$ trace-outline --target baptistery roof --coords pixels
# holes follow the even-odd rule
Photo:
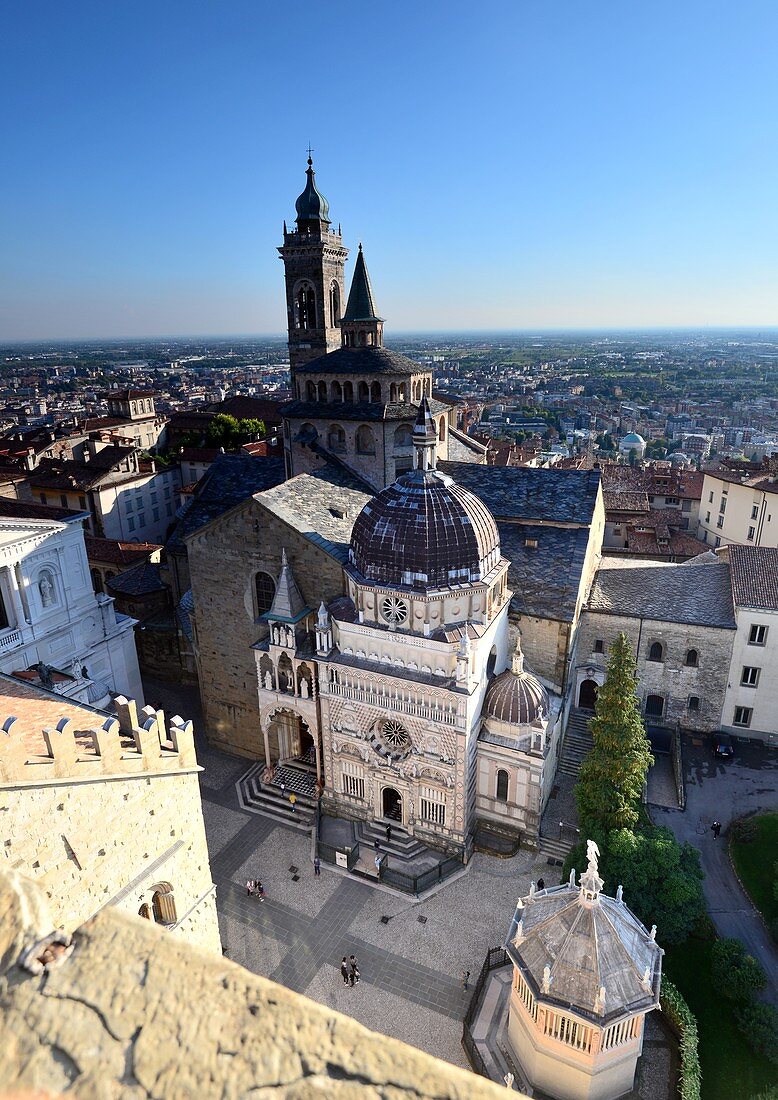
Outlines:
[[[485,717],[516,725],[530,724],[549,715],[549,701],[546,689],[535,675],[525,668],[519,640],[517,640],[516,652],[513,657],[512,668],[500,674],[493,680],[486,693],[482,712]]]
[[[349,560],[355,571],[365,580],[380,584],[421,588],[438,588],[481,581],[500,561],[499,533],[494,518],[480,499],[435,469],[436,430],[427,399],[423,398],[413,433],[417,456],[416,468],[400,477],[366,504],[356,519],[352,532]]]

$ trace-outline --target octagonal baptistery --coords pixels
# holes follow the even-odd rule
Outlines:
[[[364,506],[354,523],[348,560],[361,579],[374,584],[422,589],[437,589],[483,581],[501,560],[498,530],[494,518],[480,499],[437,470],[417,468],[403,475]]]

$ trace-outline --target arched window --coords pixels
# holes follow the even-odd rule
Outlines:
[[[653,642],[650,647],[647,659],[652,662],[663,662],[663,645],[659,642]]]
[[[369,388],[367,382],[361,380],[358,384],[358,402],[365,402],[369,401]]]
[[[302,330],[316,329],[316,305],[314,288],[309,284],[304,282],[297,290],[294,302],[294,312],[295,328]]]
[[[405,381],[399,385],[399,400],[403,403],[407,403],[408,399],[408,390]]]
[[[353,384],[350,380],[343,383],[343,400],[346,402],[353,402],[354,398]]]
[[[327,389],[326,382],[320,381],[318,384],[318,398],[320,401],[327,402]]]
[[[689,667],[698,667],[699,663],[698,652],[696,649],[689,649],[686,654],[685,664]]]
[[[275,593],[275,584],[272,577],[268,574],[264,572],[258,572],[255,577],[254,585],[255,601],[255,618],[258,618],[270,610]]]
[[[332,381],[330,389],[330,397],[331,401],[342,401],[343,397],[342,388],[340,382],[336,381]]]
[[[445,417],[441,417],[439,425],[439,441],[445,441],[446,435],[446,426]]]
[[[390,383],[390,403],[397,403],[398,394],[397,383]]]
[[[497,651],[496,646],[493,646],[491,650],[487,661],[486,674],[487,679],[493,675],[496,666],[497,656]]]
[[[662,718],[664,711],[664,697],[657,695],[648,695],[645,704],[645,715],[649,718]]]
[[[404,424],[396,428],[394,435],[394,444],[395,448],[409,448],[413,446],[413,436],[411,426]]]
[[[370,400],[373,402],[381,402],[381,386],[379,382],[374,381],[371,386]]]
[[[311,401],[315,401],[317,396],[315,383],[309,380],[306,384],[306,394],[307,400]]]
[[[172,887],[169,883],[162,883],[155,887],[152,897],[152,911],[155,922],[165,925],[175,924],[177,919],[175,904]]]
[[[496,799],[500,801],[507,802],[508,798],[508,792],[509,776],[507,771],[501,769],[497,771],[496,782]]]
[[[328,446],[331,451],[338,453],[344,453],[346,450],[346,438],[344,429],[339,424],[334,424],[330,426],[328,434]]]
[[[337,325],[340,319],[340,292],[338,284],[333,281],[330,288],[330,311],[331,323],[333,326]]]
[[[94,593],[103,593],[103,580],[102,575],[98,569],[91,569],[91,575]]]
[[[362,425],[357,429],[356,442],[357,453],[374,455],[376,452],[375,436],[371,428],[366,425]]]
[[[293,668],[291,660],[286,653],[282,653],[278,662],[278,690],[281,692],[289,692],[294,693],[294,689]]]

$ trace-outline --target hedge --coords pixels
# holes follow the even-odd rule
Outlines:
[[[702,1075],[699,1058],[697,1021],[677,987],[664,976],[661,984],[660,1007],[679,1037],[679,1049],[681,1064],[679,1089],[681,1100],[700,1100]]]

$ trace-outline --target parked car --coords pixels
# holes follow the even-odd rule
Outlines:
[[[734,749],[732,739],[728,734],[719,732],[713,735],[713,751],[715,756],[728,759],[734,756]]]

